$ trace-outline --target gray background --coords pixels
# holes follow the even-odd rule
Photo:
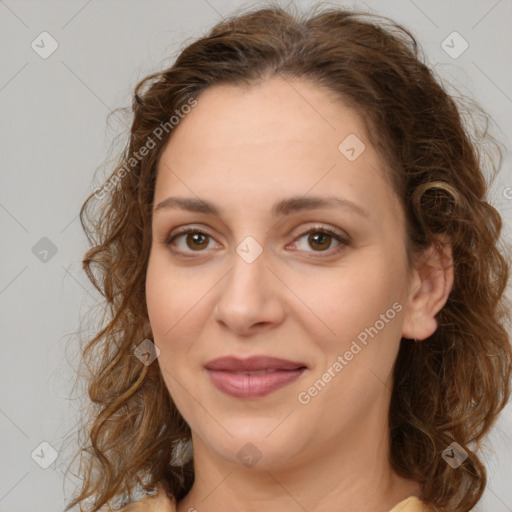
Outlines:
[[[77,428],[79,399],[83,391],[75,382],[75,371],[78,361],[75,332],[88,329],[88,317],[80,318],[97,299],[80,266],[86,244],[77,215],[85,196],[102,182],[102,174],[114,134],[127,133],[121,117],[114,115],[108,127],[106,117],[113,108],[130,106],[132,86],[143,76],[170,63],[178,50],[244,3],[235,0],[145,1],[122,0],[42,1],[0,0],[0,34],[3,61],[0,72],[1,139],[1,170],[0,221],[3,236],[0,281],[2,347],[0,401],[0,512],[61,511],[73,492],[75,479],[62,476],[74,450],[71,434]],[[404,24],[418,38],[435,70],[461,92],[475,98],[492,117],[491,129],[508,146],[512,138],[512,67],[509,54],[512,47],[512,0],[467,1],[421,0],[374,1],[364,2],[335,2],[339,5],[355,5],[387,15]],[[508,406],[486,444],[491,453],[485,456],[490,482],[479,510],[490,512],[512,511],[512,405]],[[492,200],[505,219],[505,236],[510,240],[512,220],[512,182],[511,161],[508,155],[492,188]],[[467,50],[456,59],[448,55],[440,44],[455,30],[470,44]],[[49,36],[39,36],[45,30],[58,42],[58,49],[46,59],[39,55],[50,48]],[[39,466],[51,463],[52,450],[41,442],[49,443],[59,455],[46,470]],[[30,44],[39,44],[38,54]]]

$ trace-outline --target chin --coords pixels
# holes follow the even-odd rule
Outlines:
[[[251,469],[259,469],[268,471],[285,468],[287,464],[291,464],[295,457],[304,452],[306,441],[301,439],[299,432],[304,434],[304,430],[290,430],[279,424],[275,417],[267,418],[247,418],[243,420],[239,418],[231,422],[219,420],[232,436],[223,430],[216,429],[218,434],[212,438],[210,430],[208,437],[203,439],[218,456],[231,463]]]

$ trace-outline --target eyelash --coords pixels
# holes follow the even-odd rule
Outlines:
[[[340,243],[336,248],[319,251],[305,251],[308,252],[319,253],[319,255],[313,257],[323,257],[324,254],[331,256],[342,250],[344,245],[349,245],[349,240],[330,228],[324,227],[313,227],[297,236],[294,241],[298,240],[309,234],[316,233],[327,234]],[[200,234],[212,239],[214,238],[203,230],[198,228],[186,228],[172,235],[171,235],[166,239],[165,244],[167,246],[171,246],[176,239],[180,236],[190,234]],[[198,251],[185,251],[188,253],[201,253],[206,251],[200,250]],[[173,250],[173,252],[183,254],[183,252],[179,250]],[[184,257],[193,257],[192,255]]]

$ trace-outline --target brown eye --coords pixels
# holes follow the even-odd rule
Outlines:
[[[208,236],[203,233],[199,232],[192,233],[188,233],[185,239],[188,247],[194,250],[203,249],[208,246]]]
[[[342,250],[344,246],[349,245],[348,238],[328,228],[313,228],[299,236],[294,243],[300,251],[312,253],[326,253],[330,255],[334,254]],[[165,244],[170,247],[172,252],[183,254],[185,256],[190,256],[194,253],[206,252],[209,247],[210,242],[215,240],[209,234],[199,229],[189,228],[174,234],[170,235]],[[337,244],[332,248],[333,241]],[[301,241],[305,238],[305,242]]]
[[[312,248],[316,248],[321,251],[328,250],[332,240],[332,236],[326,233],[320,232],[310,233],[308,237],[308,242]]]
[[[309,230],[298,237],[294,243],[298,249],[304,252],[315,253],[326,253],[332,255],[342,250],[344,246],[349,245],[349,239],[345,236],[328,228],[322,227],[317,227]],[[334,241],[336,245],[332,247]],[[301,241],[305,238],[305,242]],[[318,255],[319,258],[322,255]]]
[[[211,239],[210,235],[198,229],[187,229],[170,236],[165,242],[167,246],[176,246],[178,252],[186,253],[195,252],[203,252],[203,250],[207,248]]]

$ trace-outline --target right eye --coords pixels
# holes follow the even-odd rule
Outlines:
[[[186,228],[169,236],[165,243],[168,246],[175,246],[178,248],[178,252],[186,253],[195,252],[204,252],[203,250],[207,248],[210,240],[213,240],[211,236],[206,232],[196,228]],[[174,242],[178,239],[178,243]]]

